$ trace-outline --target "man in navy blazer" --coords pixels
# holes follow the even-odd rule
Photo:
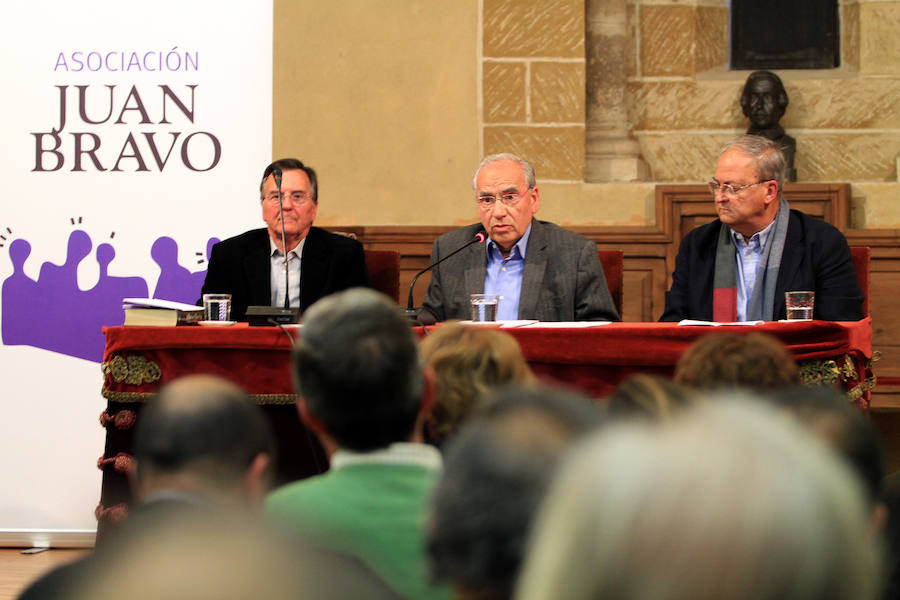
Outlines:
[[[284,234],[288,257],[290,306],[304,310],[320,298],[337,291],[358,286],[369,286],[363,246],[358,241],[312,226],[318,208],[318,185],[315,170],[296,159],[288,158],[273,162],[265,169],[260,188],[262,215],[267,227],[249,231],[213,245],[202,293],[230,293],[232,297],[232,319],[244,321],[247,305],[285,306],[284,250],[282,246],[282,231],[278,200],[278,188],[274,175],[277,169],[282,173],[281,189],[285,227]]]
[[[863,295],[859,287],[848,244],[842,233],[830,224],[790,208],[781,196],[785,163],[783,155],[774,143],[762,137],[746,135],[737,138],[724,148],[718,162],[715,177],[709,184],[714,196],[719,219],[695,229],[683,238],[677,257],[672,286],[666,295],[666,306],[660,321],[678,321],[682,319],[718,320],[716,304],[724,298],[736,305],[737,317],[729,320],[752,320],[756,317],[750,307],[755,287],[761,299],[768,275],[773,292],[759,304],[763,314],[770,310],[771,317],[763,320],[778,320],[786,318],[785,291],[815,291],[814,318],[825,320],[858,320],[863,318],[862,307]],[[733,294],[722,285],[722,271],[732,270]]]

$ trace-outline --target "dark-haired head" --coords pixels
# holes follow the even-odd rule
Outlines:
[[[606,419],[591,399],[557,388],[542,386],[505,386],[489,394],[486,403],[449,441],[445,451],[445,468],[433,495],[427,542],[432,576],[438,581],[451,583],[468,598],[495,599],[510,598],[524,554],[534,514],[555,471],[559,459],[577,439],[602,425]]]
[[[688,347],[677,362],[674,379],[676,383],[697,389],[744,388],[759,390],[768,390],[800,384],[799,370],[793,357],[784,345],[776,337],[763,333],[734,334],[713,332],[701,337]]]
[[[385,447],[395,442],[407,441],[413,432],[423,399],[423,376],[417,342],[403,313],[388,297],[369,289],[355,288],[324,297],[306,311],[293,356],[295,383],[300,400],[340,447],[358,451],[366,451]]]
[[[794,386],[774,391],[767,396],[776,406],[786,409],[800,422],[841,455],[859,476],[871,503],[877,502],[880,496],[885,468],[883,450],[875,429],[855,405],[843,394],[833,388],[818,386]]]
[[[261,201],[263,198],[263,192],[266,181],[276,168],[281,169],[282,172],[292,170],[301,170],[305,172],[309,180],[311,191],[312,202],[317,203],[318,199],[318,184],[316,172],[312,167],[306,166],[303,162],[298,159],[292,158],[283,158],[275,161],[267,166],[262,177],[259,188]]]

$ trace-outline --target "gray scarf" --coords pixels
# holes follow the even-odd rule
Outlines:
[[[767,240],[758,268],[756,281],[747,310],[747,320],[773,320],[775,304],[775,289],[786,239],[790,210],[788,202],[781,196],[773,228]],[[729,227],[723,223],[721,227],[717,247],[714,275],[714,296],[713,317],[715,321],[731,322],[737,319],[737,278],[736,251]]]

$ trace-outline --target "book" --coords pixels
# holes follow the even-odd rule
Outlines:
[[[194,324],[204,319],[204,313],[202,307],[178,302],[148,298],[127,298],[122,301],[125,314],[124,326],[173,326]]]

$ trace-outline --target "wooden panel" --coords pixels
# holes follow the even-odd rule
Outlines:
[[[635,266],[635,261],[629,261],[632,266],[625,271],[623,283],[623,308],[622,321],[644,322],[653,320],[653,291],[654,281],[665,281],[664,263],[661,259],[655,266],[648,262],[644,268]]]
[[[878,432],[883,445],[886,460],[885,469],[886,474],[892,474],[900,471],[900,412],[895,410],[891,411],[885,411],[881,410],[872,415],[871,421]]]
[[[870,265],[870,311],[873,322],[873,350],[881,356],[873,368],[878,380],[878,385],[873,393],[871,405],[873,411],[887,411],[900,410],[900,313],[896,309],[896,302],[900,295],[900,231],[892,229],[874,230],[852,230],[845,231],[849,244],[856,246],[870,246],[872,254]]]

